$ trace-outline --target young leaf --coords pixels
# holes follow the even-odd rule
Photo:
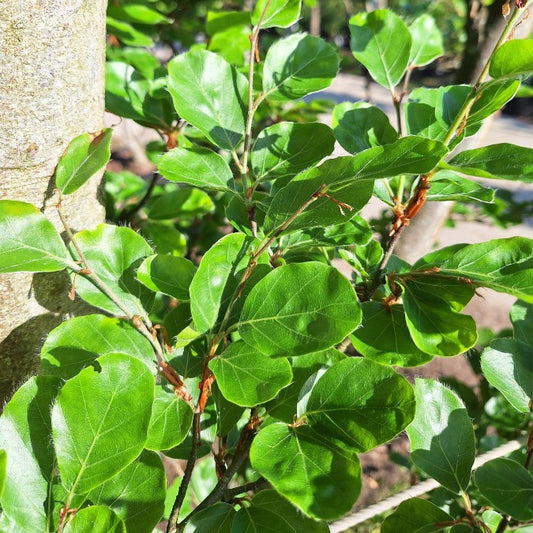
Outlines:
[[[496,50],[492,59],[490,66],[489,73],[491,77],[496,78],[510,77],[519,78],[529,76],[533,71],[533,42],[529,39],[515,39],[506,42]]]
[[[250,458],[253,468],[268,480],[277,491],[307,515],[317,519],[331,520],[337,518],[349,511],[360,493],[361,483],[361,467],[356,453],[336,447],[325,434],[318,433],[306,426],[292,427],[279,423],[275,423],[263,428],[254,439],[250,452]]]
[[[442,35],[436,24],[435,20],[431,15],[423,14],[415,19],[409,27],[412,38],[412,46],[410,51],[409,66],[425,66],[444,54],[443,42]]]
[[[409,61],[412,39],[409,30],[403,21],[391,11],[383,9],[365,13],[360,13],[349,20],[351,36],[351,47],[354,57],[365,66],[374,80],[381,85],[392,91],[404,75]]]
[[[251,407],[264,403],[274,398],[280,390],[291,382],[292,374],[290,365],[287,359],[283,358],[270,359],[242,341],[238,341],[229,345],[227,349],[220,355],[211,360],[209,366],[215,376],[221,392],[226,399],[240,406]]]
[[[75,236],[76,240],[91,268],[113,292],[126,308],[133,314],[145,316],[152,303],[155,294],[136,280],[136,269],[143,259],[152,254],[152,249],[142,237],[130,228],[101,224],[92,230],[85,230],[78,232]],[[115,315],[123,315],[124,312],[89,280],[81,276],[77,276],[75,280],[76,291],[82,299]]]
[[[53,503],[49,501],[49,493],[55,465],[53,449],[50,442],[51,434],[50,407],[61,385],[59,378],[48,376],[33,377],[20,387],[6,406],[0,421],[0,447],[7,455],[7,472],[4,491],[0,499],[3,514],[7,516],[13,524],[13,531],[46,531],[47,516]]]
[[[416,379],[415,385],[416,409],[415,417],[412,423],[406,430],[411,443],[411,458],[415,465],[431,476],[442,485],[453,492],[459,492],[466,489],[469,483],[475,452],[475,443],[474,430],[469,415],[459,397],[453,392],[435,380]]]
[[[104,506],[90,506],[76,512],[71,521],[68,521],[64,531],[66,533],[127,533],[124,522],[110,509]]]
[[[35,206],[29,203],[12,200],[0,200],[0,273],[24,271],[29,272],[46,272],[64,270],[67,260],[67,252],[61,237],[52,224]]]
[[[162,155],[158,163],[158,170],[164,177],[171,181],[186,184],[204,189],[234,192],[233,174],[225,160],[218,154],[210,149],[199,147],[186,148],[182,147],[177,147]]]
[[[349,358],[330,367],[319,380],[312,390],[308,401],[305,415],[311,428],[316,432],[324,435],[345,447],[359,451],[367,451],[391,439],[403,430],[412,420],[415,410],[413,389],[409,383],[392,369],[363,358]]]
[[[205,532],[222,533],[231,533],[233,530],[233,525],[235,514],[234,506],[223,502],[218,502],[213,505],[195,514],[190,519],[185,526],[183,533],[201,533]]]
[[[251,531],[260,531],[264,533],[293,533],[299,531],[305,531],[305,533],[328,533],[329,529],[326,523],[308,518],[300,512],[274,490],[263,490],[254,496],[249,507],[241,507],[237,514],[233,523],[232,533],[245,533]]]
[[[381,529],[381,533],[424,533],[441,532],[443,528],[442,524],[448,522],[453,522],[453,517],[438,507],[430,501],[417,498],[412,498],[401,503],[395,511],[384,520]]]
[[[495,195],[495,189],[485,187],[477,182],[467,179],[452,171],[442,170],[435,174],[431,182],[431,187],[427,193],[427,201],[476,201],[486,203],[492,203]]]
[[[109,354],[99,358],[93,367],[86,368],[64,385],[52,410],[53,439],[63,484],[68,490],[81,494],[87,492],[108,480],[132,462],[141,452],[145,444],[154,394],[154,380],[146,366],[135,358],[122,354]]]
[[[112,132],[112,128],[106,128],[96,136],[86,133],[79,136],[72,140],[64,154],[59,161],[55,173],[55,180],[56,186],[63,194],[67,195],[74,192],[78,189],[95,174],[106,165],[110,158],[110,147]]]
[[[341,341],[358,326],[361,319],[361,308],[350,282],[335,269],[327,265],[313,262],[298,264],[290,264],[273,270],[254,286],[245,301],[239,323],[239,333],[244,342],[265,355],[282,356],[300,355],[328,348]]]
[[[281,122],[264,129],[260,132],[252,149],[250,161],[253,173],[258,181],[269,180],[292,176],[316,163],[325,157],[331,154],[334,148],[335,139],[331,130],[328,126],[318,123],[297,123]]]
[[[265,59],[263,73],[263,92],[266,99],[273,102],[280,101],[294,100],[328,87],[338,71],[339,61],[335,49],[320,38],[301,33],[280,39],[269,48]]]
[[[245,126],[245,104],[248,100],[248,82],[244,75],[239,73],[221,57],[209,51],[197,49],[177,56],[169,62],[169,90],[172,96],[176,110],[182,118],[197,128],[213,143],[223,149],[232,150],[238,146],[243,138]]]
[[[105,505],[112,509],[124,523],[128,533],[145,533],[152,530],[163,516],[166,488],[166,482],[165,473],[161,459],[157,454],[144,450],[137,459],[108,481],[92,491],[88,495],[89,500],[96,505]]]
[[[354,331],[350,336],[355,349],[366,357],[379,363],[404,367],[409,367],[423,365],[430,361],[433,357],[419,349],[414,343],[410,335],[406,322],[403,306],[399,304],[387,307],[378,302],[363,302],[362,307],[363,313],[362,326]]]
[[[483,373],[488,381],[505,396],[514,408],[523,413],[530,413],[529,403],[533,398],[533,364],[531,356],[531,346],[514,339],[500,338],[493,341],[483,352],[481,361]]]
[[[155,398],[152,407],[152,411],[145,448],[152,450],[166,450],[178,445],[185,439],[191,427],[193,418],[193,412],[191,406],[185,401],[172,392],[168,392],[161,387],[156,387],[155,392]]]
[[[273,27],[286,28],[297,22],[300,14],[301,0],[258,0],[254,8],[252,15],[252,23],[255,27],[260,24],[261,29],[265,29]]]
[[[196,271],[196,268],[192,262],[184,258],[170,255],[153,255],[146,258],[141,264],[137,272],[137,277],[140,282],[153,291],[158,291],[173,297],[181,301],[187,301],[189,298],[189,287]]]
[[[76,375],[84,368],[92,365],[97,358],[105,354],[118,352],[130,355],[144,362],[150,370],[155,371],[153,350],[148,340],[133,326],[124,320],[97,314],[95,315],[86,315],[72,318],[62,323],[49,334],[41,350],[41,367],[43,373],[56,376],[66,380]]]
[[[533,478],[528,470],[516,461],[506,458],[499,458],[488,462],[476,470],[475,480],[480,493],[495,507],[504,513],[519,521],[529,521],[533,519]]]

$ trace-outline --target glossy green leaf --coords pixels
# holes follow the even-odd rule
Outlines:
[[[244,135],[245,123],[245,104],[248,100],[248,82],[244,75],[236,72],[234,68],[221,57],[209,51],[197,49],[177,56],[169,62],[169,90],[172,96],[176,110],[182,118],[197,128],[212,142],[221,148],[231,150],[239,145]]]
[[[364,302],[362,306],[363,314],[362,325],[351,334],[350,338],[356,350],[366,357],[379,363],[404,367],[409,367],[423,365],[430,361],[433,357],[419,349],[415,344],[412,339],[407,326],[403,306],[401,305],[394,305],[387,307],[378,302]]]
[[[191,427],[193,418],[193,412],[190,405],[171,391],[167,391],[160,387],[156,387],[155,392],[155,398],[152,407],[152,412],[145,447],[152,450],[166,450],[178,445],[185,439]]]
[[[504,517],[495,511],[489,509],[482,513],[482,520],[492,531],[496,532],[500,523]]]
[[[401,503],[394,512],[385,519],[381,528],[381,533],[422,533],[441,532],[443,529],[442,523],[453,522],[453,517],[438,507],[430,501],[417,498],[412,498]]]
[[[336,138],[341,146],[351,154],[355,154],[370,148],[392,143],[398,139],[398,135],[395,129],[391,125],[387,116],[382,110],[365,102],[349,103],[338,104],[333,110],[332,125]]]
[[[208,250],[203,257],[199,267],[190,285],[191,311],[195,327],[200,332],[207,331],[221,321],[232,298],[250,261],[250,253],[258,247],[259,241],[240,233],[235,233],[223,237]],[[257,259],[259,263],[267,263],[269,259],[263,256]]]
[[[196,267],[190,260],[180,257],[169,255],[153,255],[148,257],[142,262],[137,271],[137,277],[139,281],[153,291],[158,291],[173,297],[181,301],[187,301],[189,298],[189,287],[196,271]]]
[[[245,301],[239,324],[239,334],[246,343],[265,355],[285,356],[300,355],[328,348],[341,341],[361,322],[361,308],[350,282],[334,268],[317,262],[310,262],[301,264],[291,264],[277,268],[256,284]]]
[[[530,413],[529,405],[533,397],[533,363],[531,355],[532,350],[531,345],[525,344],[515,339],[505,338],[496,339],[484,350],[481,361],[483,373],[488,381],[505,396],[514,408],[523,413]]]
[[[59,468],[64,486],[73,492],[84,493],[105,482],[135,460],[144,447],[154,395],[154,379],[145,365],[133,357],[121,354],[110,354],[100,357],[95,363],[95,367],[86,368],[64,385],[52,410],[53,439]]]
[[[53,448],[50,441],[51,437],[50,407],[62,383],[58,378],[47,376],[33,377],[20,387],[6,406],[0,421],[0,447],[7,455],[7,471],[3,493],[0,499],[2,511],[11,521],[16,531],[46,531],[46,515],[50,510],[49,491],[53,478],[53,472],[55,465]]]
[[[111,4],[108,8],[108,14],[117,19],[140,24],[151,25],[166,23],[170,23],[172,21],[157,11],[141,3],[135,3],[131,2],[121,6]]]
[[[23,271],[30,272],[41,272],[58,271],[65,268],[67,253],[65,246],[59,234],[49,220],[33,204],[12,200],[0,200],[0,273]]]
[[[101,224],[92,230],[85,230],[78,232],[75,236],[76,241],[92,269],[98,276],[110,289],[125,307],[133,314],[145,316],[153,300],[153,292],[144,287],[136,278],[136,269],[145,257],[152,255],[152,250],[145,240],[131,228]],[[124,311],[120,308],[103,293],[88,279],[82,276],[76,276],[75,287],[77,293],[82,299],[95,306],[117,315],[124,316]]]
[[[355,58],[365,66],[374,80],[381,85],[392,90],[402,78],[406,70],[409,61],[412,39],[409,30],[403,21],[390,10],[381,9],[366,13],[361,13],[351,18],[349,22],[351,35],[351,49]]]
[[[342,449],[334,445],[327,435],[316,432],[307,426],[291,427],[284,424],[276,423],[263,428],[254,439],[250,452],[250,459],[253,467],[273,485],[274,489],[307,515],[316,518],[328,520],[335,519],[349,511],[360,493],[361,483],[361,467],[355,452]]]
[[[71,520],[67,522],[65,529],[65,533],[127,533],[125,524],[112,510],[104,506],[91,506],[82,509],[76,512]]]
[[[415,344],[420,350],[435,356],[454,356],[464,352],[476,344],[478,336],[475,322],[471,316],[460,314],[461,310],[474,295],[474,287],[455,278],[424,277],[408,278],[401,282],[405,288],[403,300],[406,322],[412,338]]]
[[[95,174],[105,166],[109,160],[111,155],[110,147],[112,132],[112,128],[106,128],[96,136],[86,133],[79,136],[72,140],[56,167],[55,176],[56,187],[65,195],[71,194],[78,189]]]
[[[195,514],[187,523],[182,533],[203,533],[207,532],[214,533],[231,533],[233,521],[236,514],[233,505],[222,502],[218,502],[213,505]]]
[[[254,8],[252,15],[252,23],[255,27],[259,25],[263,29],[274,27],[287,28],[298,21],[300,14],[301,0],[258,0]]]
[[[209,366],[215,376],[221,392],[227,400],[241,406],[252,407],[266,402],[275,397],[280,390],[291,382],[292,374],[290,365],[287,359],[281,358],[274,359],[267,357],[242,341],[238,341],[229,345],[223,353],[210,361]]]
[[[149,218],[153,220],[172,220],[178,218],[190,218],[201,215],[213,211],[215,207],[211,197],[201,189],[185,187],[166,192],[153,200],[150,204],[148,214]]]
[[[488,462],[475,471],[475,480],[478,488],[482,495],[497,509],[517,520],[524,521],[529,521],[533,519],[533,477],[521,464],[511,459],[499,458]]]
[[[445,166],[456,171],[473,176],[496,179],[516,180],[528,183],[533,183],[533,149],[506,143],[502,143],[464,151],[453,157]]]
[[[41,350],[41,366],[43,373],[57,376],[63,379],[68,379],[74,376],[84,368],[93,364],[98,357],[111,353],[121,352],[130,355],[144,362],[149,369],[155,370],[155,357],[150,343],[136,328],[126,321],[118,318],[107,317],[103,315],[86,315],[72,318],[62,323],[49,334]]]
[[[274,490],[263,490],[254,496],[249,507],[241,507],[235,518],[231,533],[248,533],[252,531],[260,531],[264,533],[295,533],[299,531],[305,531],[305,533],[328,533],[329,529],[326,523],[317,521],[307,517],[300,512]]]
[[[281,122],[264,129],[259,134],[252,149],[250,161],[254,175],[260,181],[292,176],[316,163],[333,152],[335,139],[331,130],[328,126],[318,123],[297,123]]]
[[[513,327],[513,337],[517,340],[529,345],[533,345],[533,304],[529,304],[521,301],[516,301],[512,307],[510,312],[510,316]]]
[[[425,66],[444,54],[443,42],[442,35],[433,17],[427,14],[423,14],[415,19],[409,27],[412,39],[412,44],[410,52],[409,63],[410,66]]]
[[[511,77],[525,77],[529,75],[533,72],[533,41],[530,39],[515,39],[506,42],[495,52],[491,62],[489,72],[490,76],[494,78]]]
[[[475,452],[475,443],[474,430],[468,413],[459,397],[452,391],[437,381],[428,379],[417,379],[415,383],[416,411],[414,420],[407,430],[411,445],[411,458],[415,465],[431,476],[442,485],[453,492],[459,492],[466,489],[469,483]]]
[[[467,179],[452,171],[443,170],[436,173],[431,181],[431,186],[427,193],[427,201],[476,201],[486,203],[492,203],[495,195],[495,189],[489,188],[471,180]]]
[[[1,501],[5,485],[7,470],[7,455],[5,451],[6,450],[0,450],[0,501]]]
[[[337,74],[339,62],[335,49],[320,38],[302,33],[297,33],[276,41],[269,49],[265,59],[263,73],[263,89],[264,97],[270,101],[281,101],[294,100],[328,87]]]
[[[206,189],[234,192],[233,174],[227,163],[220,155],[213,151],[206,148],[198,147],[184,148],[186,147],[177,147],[162,155],[158,163],[158,171],[168,180]]]
[[[166,480],[165,473],[161,459],[157,454],[144,450],[137,459],[112,478],[89,493],[88,498],[94,505],[105,505],[115,512],[118,517],[123,520],[128,533],[145,533],[151,531],[157,525],[163,514],[166,489]]]
[[[411,421],[414,415],[415,407],[413,390],[409,382],[392,369],[363,358],[349,358],[330,367],[319,380],[312,390],[307,405],[305,416],[315,432],[325,435],[346,447],[360,451],[367,451],[391,439],[403,430]]]

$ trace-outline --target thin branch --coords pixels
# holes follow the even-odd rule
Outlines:
[[[224,501],[228,501],[232,499],[236,496],[248,492],[256,492],[271,485],[266,479],[261,477],[257,480],[253,482],[250,482],[240,486],[232,488],[228,488],[224,491],[222,499]]]

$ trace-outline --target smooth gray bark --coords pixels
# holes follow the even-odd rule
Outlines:
[[[103,127],[104,105],[105,19],[107,0],[0,0],[0,148],[0,199],[13,199],[34,203],[61,230],[55,207],[57,201],[52,178],[58,160],[71,140],[83,132],[98,132]],[[68,279],[65,273],[47,274],[0,274],[0,402],[4,399],[22,379],[36,370],[40,344],[48,332],[68,316],[77,312],[78,305],[68,299]],[[75,230],[92,227],[104,219],[104,208],[97,198],[101,176],[95,176],[76,193],[64,199],[63,205],[71,227]]]

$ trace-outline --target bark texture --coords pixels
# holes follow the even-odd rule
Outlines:
[[[71,140],[81,133],[98,131],[103,128],[104,106],[105,19],[107,0],[0,0],[0,139],[0,199],[14,199],[34,203],[62,231],[54,206],[57,202],[52,176],[58,160]],[[37,369],[40,344],[48,332],[68,316],[82,312],[80,305],[70,301],[67,296],[69,282],[66,273],[36,274],[0,274],[0,402],[5,399],[22,380]],[[76,193],[64,199],[63,204],[71,227],[76,230],[92,227],[104,219],[104,209],[97,196],[101,176],[95,176]]]

